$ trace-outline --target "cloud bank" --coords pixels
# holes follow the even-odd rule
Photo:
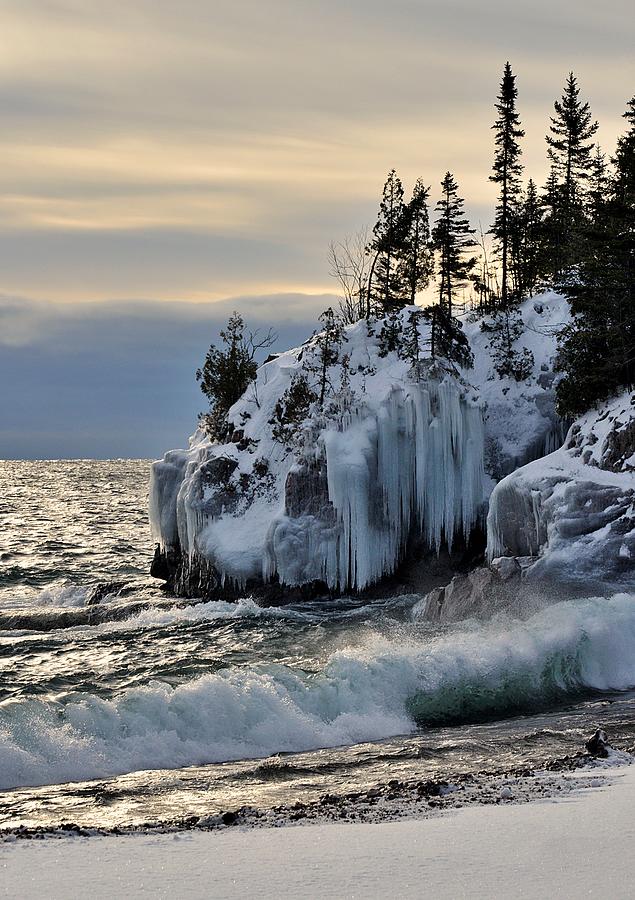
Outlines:
[[[53,304],[18,298],[0,298],[0,450],[0,458],[155,457],[171,446],[185,446],[199,414],[207,405],[193,376],[210,343],[218,340],[218,332],[234,309],[240,310],[251,329],[274,327],[280,336],[273,350],[282,350],[300,343],[315,329],[319,312],[336,299],[330,296],[282,295],[234,298],[214,303],[141,302],[90,304]]]

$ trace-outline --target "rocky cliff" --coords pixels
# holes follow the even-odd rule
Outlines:
[[[489,563],[429,592],[421,605],[421,615],[430,621],[447,622],[470,618],[489,618],[499,610],[524,616],[545,603],[572,596],[593,593],[604,595],[632,587],[635,582],[635,393],[627,392],[583,416],[572,425],[562,448],[511,473],[495,487],[489,503],[487,554]]]
[[[488,496],[496,482],[519,464],[542,454],[560,442],[561,430],[553,404],[555,331],[566,317],[566,303],[554,294],[523,304],[524,331],[517,343],[533,353],[533,364],[523,381],[500,377],[492,370],[489,335],[476,321],[463,324],[474,355],[474,368],[464,369],[424,357],[430,338],[422,326],[422,359],[416,367],[400,353],[381,346],[382,321],[369,326],[364,321],[348,328],[339,363],[328,372],[329,396],[321,409],[315,403],[303,418],[282,436],[275,424],[279,403],[300,373],[315,371],[316,340],[272,358],[259,368],[257,379],[229,413],[228,441],[214,443],[199,430],[191,440],[188,450],[171,451],[153,467],[149,513],[158,545],[152,574],[165,579],[176,593],[191,596],[237,596],[248,592],[271,602],[327,592],[361,591],[409,567],[425,585],[425,569],[438,570],[438,553],[447,563],[447,581],[453,567],[473,557],[475,540],[483,527]]]

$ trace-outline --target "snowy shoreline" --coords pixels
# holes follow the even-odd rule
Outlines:
[[[484,777],[471,803],[455,803],[457,791],[436,795],[437,807],[426,800],[427,813],[371,822],[303,820],[307,827],[250,827],[224,828],[215,834],[202,830],[94,836],[90,839],[65,835],[57,840],[24,840],[0,843],[3,888],[6,896],[62,898],[83,896],[110,897],[124,890],[128,896],[249,896],[256,888],[259,897],[342,897],[347,896],[454,897],[573,897],[596,892],[615,898],[629,897],[635,868],[630,853],[635,832],[631,814],[635,797],[635,766],[625,765],[628,756],[619,752],[582,770]],[[441,804],[450,812],[440,814]]]
[[[260,808],[249,805],[202,815],[187,814],[181,817],[135,824],[122,824],[105,827],[82,826],[69,820],[53,825],[5,827],[0,830],[0,844],[25,841],[39,842],[49,839],[119,837],[197,832],[225,832],[232,829],[249,830],[337,822],[378,824],[396,820],[429,818],[466,807],[542,801],[572,794],[611,781],[611,773],[618,767],[630,766],[635,761],[634,748],[620,751],[607,746],[608,758],[597,758],[586,752],[550,760],[538,767],[527,766],[504,770],[457,773],[450,778],[414,779],[381,781],[369,789],[321,795],[318,799]],[[286,766],[284,758],[272,757],[268,763],[272,770],[284,773]]]

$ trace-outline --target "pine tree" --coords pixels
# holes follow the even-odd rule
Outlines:
[[[272,427],[272,436],[277,442],[291,446],[297,437],[299,427],[309,413],[312,404],[318,399],[316,394],[309,382],[306,373],[300,372],[293,375],[290,385],[278,400],[275,406],[273,416],[269,422]]]
[[[540,204],[542,212],[541,235],[541,264],[542,274],[551,278],[557,273],[563,270],[565,262],[564,203],[563,194],[565,189],[559,184],[556,170],[552,167],[540,199]]]
[[[520,162],[521,150],[519,141],[524,135],[516,108],[516,101],[518,92],[510,64],[508,61],[505,66],[497,102],[495,106],[498,115],[493,127],[495,134],[495,154],[492,174],[489,180],[499,185],[500,191],[495,213],[495,219],[491,231],[498,243],[501,261],[501,307],[506,308],[512,299],[518,299],[518,284],[514,292],[510,283],[513,270],[518,270],[518,254],[520,250],[520,239],[519,235],[520,219],[518,205],[520,190],[520,176],[523,168]]]
[[[373,229],[373,237],[367,249],[373,258],[368,282],[367,303],[367,318],[371,315],[373,303],[380,310],[385,311],[405,305],[407,299],[399,264],[405,241],[407,224],[406,219],[403,186],[396,172],[393,168],[389,173],[385,183],[377,222]]]
[[[403,337],[400,350],[400,356],[411,363],[411,369],[417,380],[420,380],[421,374],[421,341],[420,326],[421,322],[424,317],[424,313],[421,308],[417,307],[409,311],[406,325],[403,331]]]
[[[619,138],[613,163],[615,170],[615,174],[613,182],[614,201],[625,210],[632,210],[635,174],[633,170],[635,151],[635,96],[627,103],[627,110],[623,115],[629,126],[627,132]]]
[[[347,341],[343,325],[330,307],[320,315],[319,319],[322,329],[316,336],[314,344],[316,353],[314,357],[306,366],[307,370],[318,374],[318,388],[319,392],[318,399],[320,407],[323,407],[327,390],[330,386],[329,373],[328,369],[339,361],[339,354],[343,343]]]
[[[588,217],[591,223],[597,224],[601,217],[602,208],[606,198],[609,185],[609,175],[606,157],[602,152],[600,146],[596,144],[591,158],[590,165],[588,191],[587,203],[588,207]]]
[[[430,229],[428,207],[429,188],[426,188],[422,180],[418,179],[415,185],[412,197],[405,209],[404,243],[401,255],[400,274],[407,298],[407,302],[414,304],[418,292],[422,291],[428,286],[433,270],[433,256],[430,246]]]
[[[542,212],[536,185],[533,179],[529,179],[525,196],[522,203],[520,233],[519,269],[517,278],[521,295],[531,296],[536,292],[541,271],[542,239]]]
[[[385,317],[382,323],[378,339],[378,355],[384,359],[390,352],[396,352],[400,349],[403,335],[403,328],[401,318],[398,310],[393,308]]]
[[[528,348],[522,347],[517,349],[514,345],[524,331],[524,323],[519,310],[507,307],[495,312],[489,322],[481,325],[482,329],[490,332],[491,336],[489,344],[493,366],[500,378],[510,377],[519,382],[525,380],[532,372],[535,361],[533,354]]]
[[[589,174],[592,146],[591,139],[597,130],[599,124],[593,120],[588,102],[582,102],[579,96],[580,92],[575,75],[570,72],[561,100],[554,103],[555,116],[551,117],[550,134],[546,137],[549,158],[558,186],[562,188],[560,197],[563,252],[557,260],[558,268],[554,274],[559,274],[567,266],[576,261],[575,233],[583,224],[583,208],[585,197],[585,187]]]
[[[436,206],[438,218],[432,232],[432,245],[439,255],[439,303],[451,318],[455,304],[457,291],[466,286],[469,275],[476,262],[476,257],[466,257],[466,252],[477,245],[471,236],[475,233],[464,214],[464,200],[458,196],[458,186],[451,173],[447,172],[441,184],[442,196]]]
[[[624,115],[629,129],[619,139],[613,163],[615,171],[611,178],[605,201],[598,205],[596,220],[585,232],[585,250],[576,279],[564,288],[571,305],[573,320],[561,333],[559,364],[565,374],[557,389],[558,406],[562,415],[576,415],[623,387],[632,385],[635,380],[635,97]]]
[[[441,303],[429,305],[423,309],[423,317],[430,322],[430,354],[433,360],[440,356],[449,361],[457,363],[464,368],[471,368],[473,364],[473,355],[467,338],[463,331],[460,321],[452,317]]]
[[[257,364],[254,357],[259,349],[271,346],[278,336],[271,330],[259,341],[257,332],[246,335],[242,316],[234,311],[228,321],[226,328],[220,331],[221,340],[226,349],[221,349],[212,344],[208,351],[203,365],[196,373],[196,380],[200,382],[201,390],[210,402],[210,411],[200,416],[201,425],[213,438],[222,439],[227,425],[227,414],[232,405],[239,399],[256,376]]]

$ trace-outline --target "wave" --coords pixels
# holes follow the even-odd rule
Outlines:
[[[310,674],[281,665],[255,668],[235,668],[205,675],[175,687],[159,682],[127,690],[114,699],[74,694],[54,700],[31,699],[9,700],[0,705],[0,788],[94,779],[145,769],[172,768],[377,740],[409,732],[430,723],[470,721],[522,711],[585,692],[626,690],[635,686],[635,594],[622,594],[612,597],[563,602],[538,613],[529,620],[470,625],[441,637],[418,640],[403,633],[398,640],[373,634],[363,645],[332,653],[318,673]]]
[[[315,621],[316,617],[288,607],[273,608],[260,606],[251,598],[243,598],[236,602],[218,601],[199,602],[190,604],[176,603],[172,600],[146,600],[141,598],[128,600],[123,603],[101,603],[73,608],[50,607],[0,611],[0,632],[27,634],[31,632],[48,632],[90,626],[91,633],[131,632],[141,629],[165,628],[171,625],[233,620],[244,618],[278,618],[308,622]]]

